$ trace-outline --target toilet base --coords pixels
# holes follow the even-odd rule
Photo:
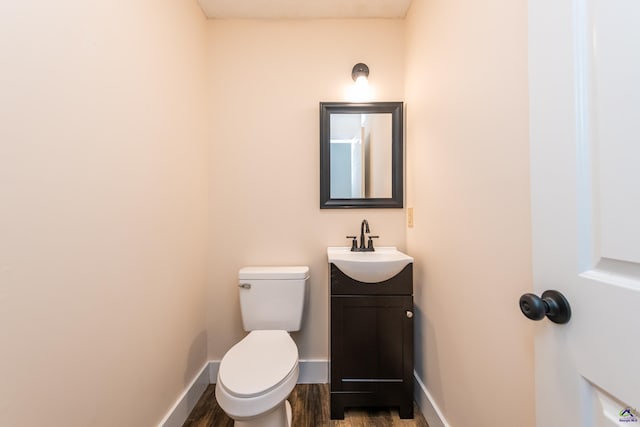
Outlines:
[[[291,406],[288,400],[284,400],[282,403],[269,412],[252,419],[244,420],[234,420],[234,427],[291,427],[292,423],[292,411]]]

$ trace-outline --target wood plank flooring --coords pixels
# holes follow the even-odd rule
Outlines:
[[[346,411],[345,420],[330,420],[329,413],[329,384],[297,384],[289,398],[292,407],[294,427],[401,427],[429,427],[426,421],[414,403],[414,420],[403,420],[399,418],[397,410],[393,409],[368,410],[364,409],[350,409]],[[215,399],[215,383],[207,388],[182,427],[233,427],[233,422],[218,405]]]

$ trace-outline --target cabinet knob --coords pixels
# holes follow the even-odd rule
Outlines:
[[[408,310],[407,309],[406,314],[407,318],[412,318],[413,316],[413,312]]]

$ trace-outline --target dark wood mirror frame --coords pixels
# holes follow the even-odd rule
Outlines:
[[[403,170],[403,102],[381,102],[359,103],[333,102],[320,102],[320,208],[324,209],[343,208],[403,208],[403,181],[404,177]],[[330,154],[331,114],[367,114],[373,114],[390,113],[392,118],[391,150],[392,154],[392,197],[388,198],[331,198]]]

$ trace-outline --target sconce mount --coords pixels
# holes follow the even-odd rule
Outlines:
[[[352,72],[352,78],[355,82],[360,77],[365,77],[363,78],[367,79],[369,74],[369,69],[367,65],[363,63],[358,63],[353,67]]]

